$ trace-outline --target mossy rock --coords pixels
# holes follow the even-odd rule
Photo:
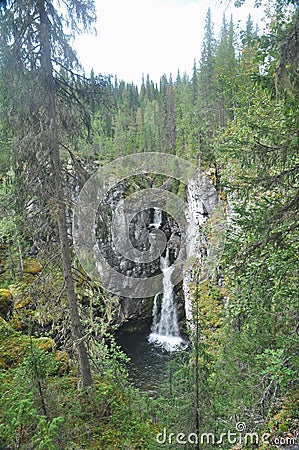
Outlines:
[[[19,365],[22,361],[24,356],[27,352],[30,344],[29,341],[29,337],[23,335],[19,332],[15,331],[4,319],[0,317],[0,352],[1,356],[0,365],[0,369],[7,369]]]
[[[25,308],[30,304],[31,300],[30,298],[22,298],[24,299],[19,299],[15,301],[14,305],[14,309],[17,310]]]
[[[7,369],[15,367],[19,365],[23,362],[23,358],[29,353],[33,341],[35,346],[41,350],[48,352],[52,352],[55,346],[55,342],[51,339],[47,337],[35,338],[30,339],[30,336],[23,334],[19,331],[17,331],[8,323],[4,319],[0,317],[0,369]]]
[[[42,270],[42,265],[36,261],[34,260],[26,260],[24,263],[24,268],[23,266],[24,273],[32,274],[36,274],[41,272]]]
[[[23,327],[19,317],[17,316],[19,315],[14,314],[12,318],[9,322],[9,324],[13,329],[17,331],[21,331]]]
[[[71,362],[68,354],[67,353],[67,352],[59,350],[56,350],[55,353],[54,358],[55,360],[58,364],[58,373],[59,375],[63,375],[70,372],[71,366]]]
[[[0,316],[5,319],[7,316],[7,315],[12,308],[12,294],[10,290],[6,289],[0,289]]]
[[[35,340],[35,345],[36,343],[37,348],[46,352],[51,352],[53,351],[55,347],[55,343],[53,340],[53,339],[46,337],[42,337]]]
[[[4,300],[2,301],[8,300],[12,298],[12,294],[10,290],[6,289],[0,289],[0,300]]]

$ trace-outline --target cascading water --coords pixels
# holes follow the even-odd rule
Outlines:
[[[157,208],[154,208],[154,220],[152,224],[156,229],[159,229],[161,227],[162,223],[162,210]]]
[[[163,277],[163,292],[155,295],[152,312],[152,323],[150,336],[147,330],[139,330],[138,334],[127,331],[123,331],[117,335],[117,342],[123,349],[130,359],[129,366],[128,365],[130,378],[137,387],[150,395],[156,396],[159,391],[161,384],[167,375],[166,365],[171,359],[174,352],[186,349],[189,343],[180,336],[174,287],[171,280],[174,269],[171,265],[170,256],[171,250],[167,247],[163,257],[159,257],[160,267]],[[147,228],[152,231],[161,229],[163,231],[164,219],[162,210],[158,208],[153,208],[149,215],[151,222]],[[157,261],[155,261],[154,269],[155,273],[157,269]]]
[[[167,248],[165,257],[160,256],[160,265],[163,275],[163,294],[160,313],[158,306],[159,295],[157,293],[154,299],[153,312],[153,320],[151,329],[151,333],[149,337],[149,342],[157,345],[168,351],[175,351],[182,347],[186,347],[186,342],[180,336],[174,290],[171,280],[171,276],[173,271],[173,267],[171,267],[169,255],[169,248]],[[162,211],[160,211],[155,208],[154,213],[154,224],[155,228],[159,228],[162,223]]]
[[[158,309],[158,304],[159,294],[156,294],[154,298],[154,301],[152,314],[153,320],[151,328],[151,331],[154,332],[154,330],[157,330],[158,322],[159,318]]]

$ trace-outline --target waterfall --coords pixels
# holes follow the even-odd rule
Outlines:
[[[163,275],[163,294],[160,313],[159,315],[158,300],[159,296],[156,294],[153,307],[153,320],[151,329],[151,333],[149,337],[150,342],[159,346],[168,351],[173,351],[178,350],[179,347],[186,347],[186,342],[181,338],[179,330],[176,303],[175,305],[174,287],[171,281],[171,276],[173,271],[173,267],[171,267],[169,257],[169,249],[167,248],[165,257],[160,257],[160,265]]]
[[[174,302],[174,293],[173,286],[171,282],[171,276],[174,269],[170,266],[169,257],[169,249],[167,249],[165,258],[161,257],[161,267],[163,274],[163,296],[161,308],[161,313],[160,320],[156,327],[153,331],[159,335],[164,336],[179,336],[179,331],[176,306]]]
[[[156,294],[154,298],[153,310],[152,314],[153,320],[151,330],[153,333],[157,328],[159,319],[158,308],[158,300],[159,294]]]
[[[154,228],[159,229],[161,227],[162,223],[162,210],[158,208],[154,208],[154,212],[153,223],[151,224]]]

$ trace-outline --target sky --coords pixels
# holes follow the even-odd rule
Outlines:
[[[228,20],[232,14],[235,23],[244,28],[249,12],[255,22],[260,22],[262,11],[253,7],[255,0],[247,0],[242,8],[235,8],[231,5],[227,7],[218,0],[95,0],[97,11],[97,36],[82,35],[77,38],[75,45],[78,55],[87,75],[93,67],[95,74],[116,75],[120,79],[140,85],[143,76],[149,75],[151,80],[158,83],[163,74],[171,74],[175,78],[178,70],[182,73],[191,74],[195,59],[199,63],[206,15],[209,5],[211,8],[213,21],[215,25],[215,36],[219,32],[224,11]]]

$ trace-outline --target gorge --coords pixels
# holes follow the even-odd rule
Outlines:
[[[125,50],[131,52],[135,61],[145,60],[144,78],[138,85],[113,75],[98,74],[80,66],[74,46],[78,34],[92,31],[98,8],[94,0],[0,0],[0,443],[0,449],[27,450],[122,450],[126,449],[161,450],[160,435],[175,438],[162,448],[191,450],[195,448],[215,449],[211,436],[226,436],[220,447],[224,449],[297,449],[299,432],[298,399],[299,359],[298,318],[299,190],[298,182],[299,78],[299,9],[297,0],[237,1],[239,7],[258,8],[263,15],[261,23],[254,23],[250,14],[246,23],[223,17],[220,29],[215,30],[213,13],[209,7],[204,24],[195,13],[192,22],[203,40],[196,38],[189,73],[162,71],[159,82],[146,73],[148,55],[113,39],[120,19],[130,35],[132,31],[115,3],[110,38],[124,52],[120,62],[126,64]],[[136,4],[124,5],[143,35],[148,30],[153,52],[158,45],[166,60],[171,52],[178,57],[178,46],[186,47],[184,39],[171,41],[162,49],[156,25],[164,16],[157,5],[149,5],[156,20],[148,21],[148,10],[142,8],[140,20],[135,20]],[[170,2],[163,1],[168,22],[178,29]],[[101,36],[105,34],[105,15],[100,7]],[[197,2],[179,0],[186,12]],[[260,442],[240,440],[246,436],[257,436]],[[195,442],[181,437],[206,437]],[[93,51],[93,61],[102,56]]]
[[[132,378],[138,385],[151,391],[159,380],[163,379],[163,367],[168,358],[167,353],[182,351],[188,347],[188,341],[184,337],[192,319],[191,292],[194,288],[195,272],[192,264],[186,265],[182,282],[177,287],[172,284],[173,263],[178,252],[178,242],[173,239],[178,236],[177,223],[158,207],[142,212],[135,220],[135,230],[133,236],[142,236],[142,229],[144,233],[143,237],[152,230],[161,230],[165,233],[167,240],[166,247],[160,257],[151,268],[152,273],[159,271],[163,274],[163,292],[157,294],[151,299],[121,299],[122,307],[119,314],[122,322],[119,333],[118,342],[131,359],[130,365]],[[186,186],[185,203],[186,230],[185,241],[179,244],[185,245],[187,256],[192,260],[193,255],[203,263],[208,260],[207,254],[215,256],[215,249],[209,247],[208,239],[203,233],[204,225],[213,215],[213,211],[220,202],[216,190],[208,176],[203,174],[199,170]],[[217,233],[221,240],[221,234],[218,223]],[[134,242],[141,248],[141,240]],[[144,272],[148,276],[150,272]],[[142,369],[146,367],[146,372]]]

